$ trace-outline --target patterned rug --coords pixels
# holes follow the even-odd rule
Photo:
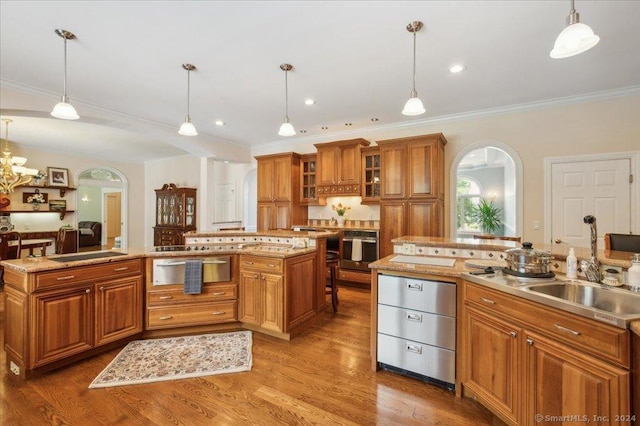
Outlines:
[[[245,371],[252,370],[252,331],[239,331],[230,333],[175,337],[171,338],[131,341],[96,378],[88,388],[97,388],[146,383]]]

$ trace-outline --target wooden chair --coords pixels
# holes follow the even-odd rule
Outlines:
[[[339,302],[338,299],[337,274],[338,267],[339,263],[339,254],[340,253],[328,250],[326,252],[326,259],[325,266],[329,271],[329,279],[326,283],[326,287],[325,292],[326,295],[330,294],[334,313],[336,313]]]
[[[609,233],[605,233],[604,236],[605,251],[620,251],[636,253],[640,253],[640,235],[636,234],[625,234]]]
[[[22,245],[22,241],[20,233],[15,231],[9,231],[11,232],[0,233],[0,260],[15,259],[19,259],[21,254]],[[4,284],[4,267],[0,266],[0,282]]]
[[[510,241],[521,242],[521,237],[519,236],[497,236],[485,234],[474,234],[473,237],[475,239],[488,239],[497,240]]]

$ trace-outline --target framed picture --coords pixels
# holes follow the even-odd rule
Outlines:
[[[69,187],[68,170],[69,169],[63,168],[47,167],[48,183],[49,186],[52,186]]]
[[[43,204],[48,202],[48,194],[46,193],[42,193],[37,189],[36,188],[35,192],[23,192],[22,201],[24,203],[32,203],[37,202],[35,203]]]
[[[66,200],[50,200],[49,203],[49,210],[52,211],[66,211]]]

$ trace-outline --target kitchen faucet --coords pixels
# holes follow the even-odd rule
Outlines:
[[[600,282],[601,277],[598,258],[597,260],[597,236],[596,219],[593,215],[588,215],[583,218],[584,223],[589,224],[590,228],[591,257],[590,261],[584,260],[580,261],[580,268],[590,282]]]

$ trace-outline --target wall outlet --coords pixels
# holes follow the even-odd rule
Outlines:
[[[405,243],[404,243],[402,247],[402,250],[403,254],[411,255],[415,255],[416,246],[415,244]]]
[[[15,375],[19,376],[20,374],[20,367],[16,365],[12,360],[10,363],[10,371]]]
[[[533,229],[536,230],[540,230],[540,222],[538,221],[534,221],[533,224]]]

